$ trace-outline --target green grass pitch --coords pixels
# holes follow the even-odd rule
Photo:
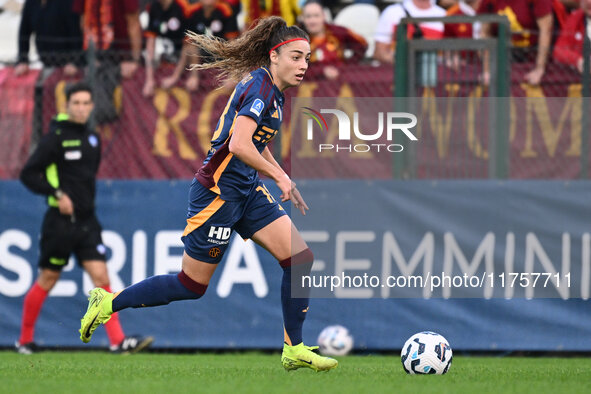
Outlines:
[[[10,394],[25,393],[161,393],[189,392],[254,393],[475,393],[591,393],[591,358],[455,357],[449,373],[443,376],[405,375],[398,356],[351,356],[339,358],[340,364],[338,368],[327,373],[318,373],[308,370],[285,372],[281,366],[279,354],[243,353],[217,354],[172,354],[148,353],[129,356],[113,355],[103,352],[45,352],[27,356],[5,351],[0,353],[0,372],[1,392]]]

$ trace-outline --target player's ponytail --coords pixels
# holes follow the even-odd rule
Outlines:
[[[188,41],[210,55],[205,59],[212,61],[191,65],[191,69],[202,69],[217,68],[221,69],[219,79],[238,81],[247,73],[262,66],[268,66],[270,62],[269,51],[286,40],[297,38],[302,38],[309,40],[307,33],[297,26],[288,27],[283,18],[272,16],[255,21],[252,28],[244,33],[237,39],[230,41],[191,32],[187,32]],[[276,47],[276,51],[280,52],[281,47]]]

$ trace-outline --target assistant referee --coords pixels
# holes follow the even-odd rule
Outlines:
[[[24,185],[34,193],[47,196],[48,209],[43,219],[40,241],[39,276],[25,297],[20,337],[15,347],[20,354],[31,354],[38,349],[33,341],[35,324],[47,295],[57,282],[72,253],[76,256],[78,264],[88,273],[94,285],[110,291],[110,283],[106,266],[106,251],[101,235],[102,228],[95,215],[96,176],[101,158],[101,145],[99,135],[88,127],[87,122],[93,109],[92,91],[88,84],[79,82],[66,89],[67,113],[58,114],[51,122],[48,133],[43,136],[21,173],[20,178]],[[112,351],[124,353],[136,352],[150,345],[153,337],[125,337],[117,316],[113,315],[111,319],[105,326]]]

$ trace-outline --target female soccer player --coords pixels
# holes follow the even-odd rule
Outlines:
[[[274,159],[266,145],[278,131],[283,117],[284,90],[300,84],[308,67],[310,52],[309,38],[306,33],[296,26],[287,27],[285,21],[277,16],[259,20],[258,25],[234,41],[224,41],[189,33],[191,42],[211,54],[215,61],[194,66],[196,68],[221,68],[221,78],[238,79],[244,77],[237,85],[229,99],[212,137],[212,146],[202,166],[196,174],[190,189],[187,225],[182,237],[185,247],[182,262],[182,270],[179,274],[153,276],[114,295],[99,288],[91,290],[88,309],[82,320],[80,331],[82,342],[89,342],[97,326],[108,321],[112,313],[128,308],[164,305],[176,300],[197,299],[204,295],[211,278],[228,245],[231,231],[235,230],[244,238],[252,239],[271,253],[279,262],[284,271],[281,289],[285,341],[281,360],[286,371],[306,367],[318,371],[331,369],[337,366],[336,360],[318,355],[302,343],[302,327],[308,308],[309,298],[291,298],[292,268],[296,271],[308,271],[313,262],[313,255],[286,213],[270,194],[258,177],[259,172],[275,181],[281,192],[281,201],[291,200],[303,215],[308,208],[294,184]]]

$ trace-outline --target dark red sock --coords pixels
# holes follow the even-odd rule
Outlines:
[[[39,314],[45,300],[47,296],[48,292],[39,286],[37,280],[30,289],[24,299],[22,323],[21,324],[21,334],[19,340],[19,344],[25,344],[33,341],[35,325]]]
[[[117,313],[113,313],[110,320],[105,324],[105,328],[111,345],[118,345],[124,340],[125,336],[119,320]],[[109,292],[111,292],[110,286],[102,286],[103,289]]]

